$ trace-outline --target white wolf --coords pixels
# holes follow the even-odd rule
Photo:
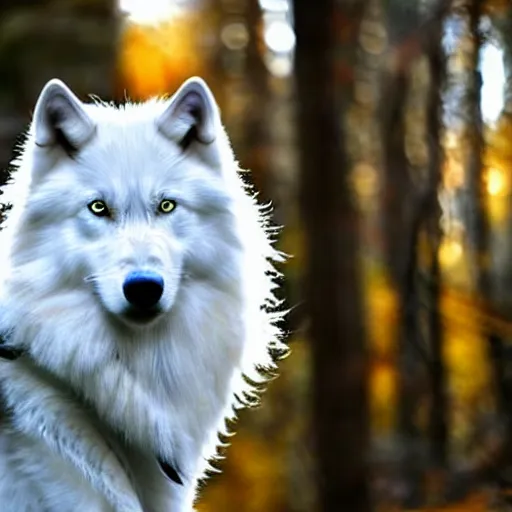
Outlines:
[[[240,398],[252,392],[250,381],[261,377],[258,367],[273,368],[270,348],[281,349],[273,262],[282,256],[272,248],[266,216],[244,185],[213,96],[201,78],[191,78],[169,99],[116,107],[102,103],[82,104],[63,82],[52,80],[44,87],[36,105],[33,122],[11,181],[3,189],[2,202],[14,204],[0,235],[0,328],[13,348],[24,352],[17,360],[0,360],[0,388],[3,412],[0,421],[0,511],[106,511],[183,512],[192,510],[197,484],[215,453],[226,416],[231,418]]]

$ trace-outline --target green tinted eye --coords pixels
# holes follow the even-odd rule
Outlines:
[[[100,217],[107,216],[110,214],[109,210],[105,203],[106,202],[104,202],[100,200],[95,200],[88,204],[88,207],[91,212],[95,215]]]
[[[158,208],[159,212],[167,214],[167,213],[171,213],[176,207],[176,202],[172,200],[168,199],[163,199],[160,203]]]

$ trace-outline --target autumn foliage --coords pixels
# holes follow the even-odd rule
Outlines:
[[[188,13],[179,16],[169,21],[165,21],[157,25],[140,25],[129,22],[121,35],[119,63],[118,86],[119,91],[126,91],[132,99],[139,100],[158,95],[172,94],[184,80],[194,75],[203,75],[205,63],[198,46],[197,37],[192,36],[201,30],[201,22],[196,13]]]
[[[444,2],[454,10],[435,9],[439,3],[431,2],[430,18],[414,18],[403,3],[372,0],[364,19],[357,64],[351,61],[347,42],[360,25],[338,13],[331,23],[338,28],[331,87],[345,88],[354,81],[354,97],[340,113],[349,129],[350,187],[361,216],[362,253],[360,257],[365,333],[369,355],[368,387],[370,432],[369,458],[375,466],[369,473],[377,509],[388,512],[406,509],[403,489],[410,484],[403,470],[400,410],[404,405],[402,339],[407,308],[414,303],[415,337],[406,345],[414,360],[410,376],[412,412],[410,423],[420,446],[419,481],[421,504],[407,510],[486,511],[501,503],[496,476],[507,464],[508,414],[503,408],[505,370],[493,356],[492,347],[499,346],[500,354],[508,353],[512,336],[511,298],[507,288],[512,282],[512,241],[510,237],[512,177],[512,118],[504,113],[495,123],[475,131],[474,117],[464,118],[461,112],[477,112],[472,94],[463,95],[455,115],[443,117],[438,142],[442,154],[435,196],[412,234],[408,231],[429,176],[432,147],[428,132],[428,101],[432,101],[432,39],[440,21],[450,16],[466,16],[456,44],[434,86],[465,91],[482,40],[470,19],[477,2],[463,1]],[[283,103],[294,112],[300,99],[291,95],[282,101],[290,77],[255,76],[255,68],[243,66],[243,51],[223,48],[219,34],[226,22],[247,22],[247,11],[226,11],[206,3],[158,25],[127,24],[122,34],[118,78],[118,95],[139,99],[172,92],[187,78],[195,73],[241,94],[225,97],[227,127],[234,126],[243,164],[248,155],[271,168],[280,168],[271,158],[296,161],[300,152],[296,142],[283,151],[282,125],[263,117],[265,140],[258,139],[243,112],[278,109]],[[293,356],[281,364],[280,378],[270,384],[260,409],[243,413],[225,460],[215,463],[223,472],[211,478],[198,505],[199,512],[312,512],[316,505],[311,407],[313,381],[311,348],[305,328],[309,319],[299,317],[289,338]],[[263,166],[257,170],[266,197],[275,197],[286,215],[279,248],[294,256],[286,268],[291,303],[301,303],[299,282],[308,263],[308,246],[295,192],[275,192],[275,184],[294,189],[299,175],[275,176]],[[431,467],[433,391],[431,310],[438,316],[444,388],[449,404],[444,412],[447,428],[445,467]],[[412,285],[403,287],[402,274],[390,262],[398,254],[385,254],[388,247],[406,248],[413,239]],[[485,218],[485,251],[476,255],[472,236],[465,210],[478,209]],[[494,0],[481,5],[476,17],[491,15],[490,22],[512,15],[510,2]],[[386,133],[402,135],[393,154],[385,153]],[[393,246],[387,238],[397,231],[382,229],[385,220],[403,228]],[[221,68],[227,56],[240,67],[238,73]],[[434,304],[430,303],[432,275],[440,288]],[[471,153],[475,133],[482,138],[483,150]],[[476,157],[476,185],[467,178]],[[256,50],[263,62],[265,49],[259,39]],[[493,284],[483,290],[481,274]],[[449,108],[440,94],[439,110]],[[393,201],[400,203],[401,209],[386,208]],[[318,163],[318,179],[322,180],[322,163]],[[396,171],[403,164],[403,174],[385,174]],[[461,197],[471,197],[469,207]],[[399,112],[386,112],[383,105]],[[439,273],[432,273],[437,261]]]

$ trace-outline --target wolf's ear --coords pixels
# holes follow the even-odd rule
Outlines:
[[[58,145],[69,154],[78,150],[93,136],[96,126],[85,111],[81,102],[62,81],[53,78],[44,87],[37,101],[34,114],[33,128],[36,145],[40,147],[52,147]]]
[[[178,143],[185,148],[195,140],[203,144],[210,144],[216,139],[216,125],[219,120],[219,112],[212,93],[202,78],[194,77],[187,80],[178,90],[170,100],[169,105],[163,113],[157,118],[156,123],[157,128],[165,137]]]

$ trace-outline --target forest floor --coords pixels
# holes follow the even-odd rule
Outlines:
[[[508,505],[502,505],[492,504],[494,500],[490,493],[479,492],[471,495],[461,502],[440,507],[430,507],[412,510],[408,510],[407,512],[511,512],[512,508]]]

